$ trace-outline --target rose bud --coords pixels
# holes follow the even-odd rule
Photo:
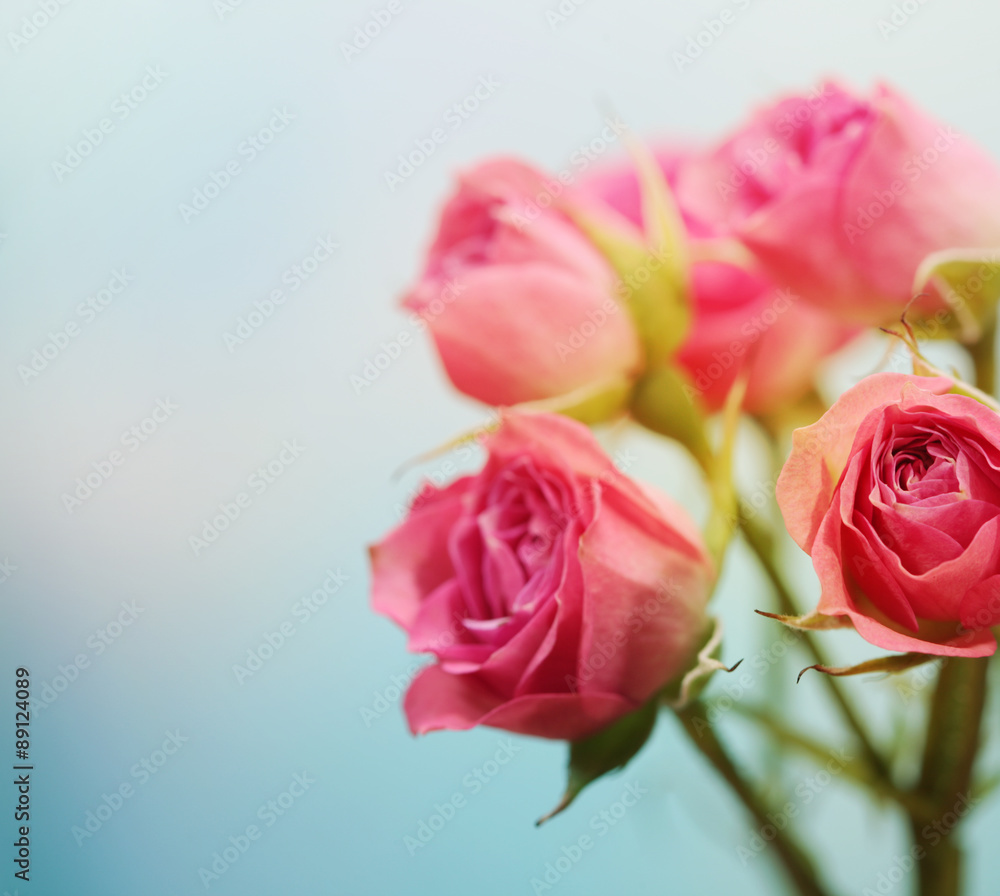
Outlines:
[[[876,325],[897,320],[913,297],[917,269],[928,254],[951,248],[978,249],[1000,245],[1000,168],[980,147],[922,111],[887,86],[879,85],[868,100],[829,82],[807,96],[791,96],[761,110],[697,166],[687,170],[678,185],[679,196],[714,197],[714,217],[725,221],[764,264],[773,280],[845,319]],[[915,302],[910,316],[936,312],[946,306],[937,292]]]
[[[715,196],[698,196],[689,188],[686,195],[675,194],[693,255],[692,282],[693,324],[677,355],[677,362],[688,371],[692,387],[709,411],[719,410],[742,369],[750,370],[744,407],[749,412],[764,414],[780,409],[804,396],[813,385],[819,363],[861,331],[859,327],[847,325],[803,301],[787,287],[776,285],[751,258],[740,263],[697,259],[703,249],[732,236],[726,216],[720,213]],[[634,224],[641,226],[641,196],[634,166],[625,164],[600,171],[586,178],[578,188],[583,195],[601,200]],[[668,184],[675,189],[697,157],[695,153],[663,149],[656,156]]]
[[[955,384],[948,378],[884,373],[870,376],[844,394],[816,424],[796,431],[792,450],[777,483],[776,496],[790,534],[811,557],[823,590],[815,617],[844,617],[867,641],[889,650],[950,656],[993,655],[997,643],[990,629],[1000,618],[1000,415],[971,397],[949,393]]]
[[[615,296],[617,276],[595,246],[565,214],[553,208],[565,186],[516,160],[501,158],[477,165],[460,176],[457,192],[446,203],[420,279],[404,298],[404,305],[415,313],[414,322],[429,328],[447,373],[458,390],[487,404],[506,405],[557,398],[578,391],[631,380],[641,365],[640,343],[628,313],[622,313]]]
[[[405,697],[405,711],[413,733],[486,725],[528,735],[571,740],[584,738],[640,707],[660,690],[690,670],[710,625],[704,609],[715,577],[700,535],[685,511],[666,497],[631,480],[616,469],[586,427],[564,416],[507,412],[500,427],[486,438],[487,459],[483,470],[440,489],[428,486],[415,502],[407,519],[371,549],[373,606],[407,631],[410,651],[432,653],[437,661],[420,672]]]

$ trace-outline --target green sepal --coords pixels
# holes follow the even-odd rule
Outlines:
[[[693,388],[687,375],[682,369],[668,362],[662,362],[650,367],[635,385],[631,398],[630,411],[636,421],[651,430],[679,442],[688,449],[702,468],[707,470],[711,467],[713,455],[705,428],[706,415],[697,391]]]
[[[537,821],[535,825],[540,825],[566,809],[586,786],[608,773],[621,769],[628,763],[648,740],[656,721],[658,698],[654,697],[639,709],[621,718],[592,736],[570,743],[567,786],[562,798],[555,808]]]
[[[951,249],[928,254],[919,267],[914,281],[915,311],[909,315],[921,338],[938,338],[955,339],[966,344],[977,342],[987,324],[993,320],[1000,297],[1000,250]],[[948,309],[934,312],[922,306],[920,299],[928,295],[942,299]]]
[[[603,254],[619,278],[617,298],[630,312],[643,348],[647,365],[670,358],[683,343],[691,327],[689,256],[684,225],[666,180],[652,156],[642,144],[629,140],[628,145],[635,164],[640,185],[644,225],[642,234],[625,225],[595,216],[584,207],[567,204],[564,209]]]
[[[589,385],[568,393],[548,399],[516,405],[513,409],[534,412],[542,412],[562,414],[587,425],[594,425],[610,421],[624,414],[627,409],[633,383],[625,377]]]
[[[755,610],[756,614],[778,621],[787,626],[794,629],[808,631],[824,631],[852,627],[853,625],[848,616],[828,615],[816,612],[801,616],[792,616],[777,614],[760,610]]]
[[[798,675],[797,682],[807,671],[814,670],[833,676],[850,676],[871,673],[884,673],[891,674],[898,673],[940,658],[939,656],[920,653],[907,653],[888,656],[862,662],[848,667],[834,667],[817,664],[804,668]]]

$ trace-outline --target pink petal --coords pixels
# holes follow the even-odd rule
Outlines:
[[[537,263],[465,268],[458,277],[462,290],[438,315],[429,317],[429,326],[446,370],[457,388],[480,401],[496,405],[511,405],[559,396],[593,383],[634,375],[641,359],[639,341],[626,308],[620,307],[603,286],[560,267]],[[437,292],[417,290],[404,301],[411,310],[421,311]],[[585,330],[590,335],[575,340]]]
[[[951,388],[952,381],[944,377],[933,378],[891,373],[882,373],[868,377],[844,393],[816,424],[794,431],[792,451],[781,472],[776,487],[776,498],[783,515],[786,527],[793,538],[805,551],[810,552],[822,519],[832,500],[833,492],[850,456],[856,433],[862,421],[873,410],[900,399],[903,386],[911,382],[921,389],[941,394]]]
[[[961,621],[964,626],[971,629],[980,629],[1000,625],[1000,575],[993,575],[977,584],[966,593],[961,602]]]
[[[697,549],[664,532],[660,518],[642,517],[625,497],[607,488],[596,520],[584,536],[580,548],[586,595],[579,658],[580,690],[585,693],[612,690],[640,703],[681,672],[690,662],[707,625],[705,609],[713,577],[708,559]]]
[[[372,568],[372,603],[376,612],[386,615],[406,630],[415,622],[423,596],[432,592],[454,574],[447,547],[448,534],[464,512],[465,496],[472,486],[474,477],[464,477],[444,489],[431,491],[415,506],[407,519],[369,549]]]
[[[474,677],[449,675],[436,667],[429,667],[421,672],[411,685],[403,704],[413,734],[421,734],[440,729],[465,730],[478,725],[486,725],[517,733],[555,739],[574,740],[593,734],[613,721],[638,707],[621,696],[606,694],[573,695],[569,694],[547,694],[523,696],[505,702]]]

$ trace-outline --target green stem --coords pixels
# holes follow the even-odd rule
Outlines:
[[[811,860],[801,847],[793,840],[788,830],[777,830],[768,817],[769,808],[760,798],[742,775],[709,723],[705,707],[697,701],[676,712],[691,742],[713,766],[727,783],[760,828],[769,827],[776,831],[771,843],[781,864],[801,896],[829,896],[818,880]]]
[[[969,805],[973,769],[979,745],[987,684],[988,662],[986,658],[951,658],[942,665],[932,701],[920,777],[914,791],[932,800],[936,808],[935,818],[921,818],[911,814],[910,823],[914,844],[927,853],[919,866],[919,896],[961,896],[963,880],[962,850],[952,828],[958,819],[957,809],[963,804]],[[994,314],[984,326],[980,339],[968,349],[974,366],[976,387],[992,396],[996,381],[996,355],[997,319]]]
[[[791,728],[775,713],[764,707],[735,702],[733,707],[736,712],[757,723],[766,730],[778,741],[817,761],[821,765],[828,763],[832,755],[829,745],[821,743]],[[846,776],[861,787],[873,790],[884,798],[894,801],[909,813],[920,817],[933,816],[932,803],[920,794],[900,790],[889,781],[877,775],[862,758],[844,764],[843,769]]]
[[[973,362],[975,375],[975,386],[988,394],[993,396],[996,380],[996,360],[995,345],[997,334],[997,318],[994,314],[988,322],[983,325],[983,330],[978,341],[969,347],[968,350]]]
[[[774,588],[782,614],[795,616],[800,614],[789,588],[785,583],[774,556],[773,543],[770,533],[753,518],[742,513],[740,523],[745,540],[758,559]],[[866,761],[878,777],[886,781],[891,781],[889,768],[855,709],[848,699],[836,677],[823,674],[822,679],[841,713],[858,740]],[[817,664],[828,666],[832,663],[811,633],[802,631],[801,640]],[[740,506],[748,506],[744,501]]]
[[[988,659],[952,658],[943,663],[932,701],[920,778],[913,792],[930,801],[934,809],[932,817],[910,813],[910,825],[915,845],[926,854],[919,866],[920,896],[960,896],[962,889],[962,852],[953,829],[960,815],[965,815],[973,801],[970,794],[973,768],[979,745],[983,710],[985,702]]]

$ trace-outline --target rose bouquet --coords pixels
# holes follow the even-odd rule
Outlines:
[[[865,99],[833,83],[774,103],[714,147],[630,145],[630,161],[595,171],[549,175],[511,157],[486,161],[464,172],[442,212],[424,269],[402,302],[430,333],[448,377],[460,392],[498,409],[495,426],[459,438],[483,449],[480,472],[421,488],[400,524],[371,549],[373,606],[406,630],[409,649],[432,657],[409,686],[404,709],[413,733],[487,726],[569,742],[569,771],[564,796],[548,817],[565,809],[588,783],[627,764],[647,740],[658,717],[671,713],[773,844],[793,893],[831,895],[793,824],[771,824],[776,807],[715,729],[707,701],[715,678],[738,674],[710,602],[730,544],[741,538],[756,556],[771,588],[748,594],[743,613],[767,615],[778,631],[794,631],[830,693],[830,715],[845,726],[838,768],[857,788],[899,808],[913,834],[908,866],[922,896],[962,894],[963,860],[959,822],[990,786],[978,765],[988,664],[1000,619],[1000,407],[994,399],[995,304],[1000,291],[1000,167],[973,143],[884,86]],[[643,427],[683,446],[701,475],[707,509],[699,526],[684,507],[618,468],[597,439],[610,425]],[[906,764],[873,729],[845,675],[900,675],[924,663],[938,666],[917,762]],[[912,371],[871,372],[829,404],[816,383],[820,363],[868,331],[901,348]],[[773,489],[746,501],[732,461],[747,427],[766,438],[781,466]],[[826,764],[831,752],[773,705],[757,700],[740,712],[779,746]],[[809,612],[784,564],[790,553],[758,507],[775,503],[793,541],[810,556],[821,589],[818,605]],[[848,628],[871,646],[871,658],[849,667],[830,664],[823,631]],[[927,360],[927,344],[946,339],[968,354],[971,383]]]

